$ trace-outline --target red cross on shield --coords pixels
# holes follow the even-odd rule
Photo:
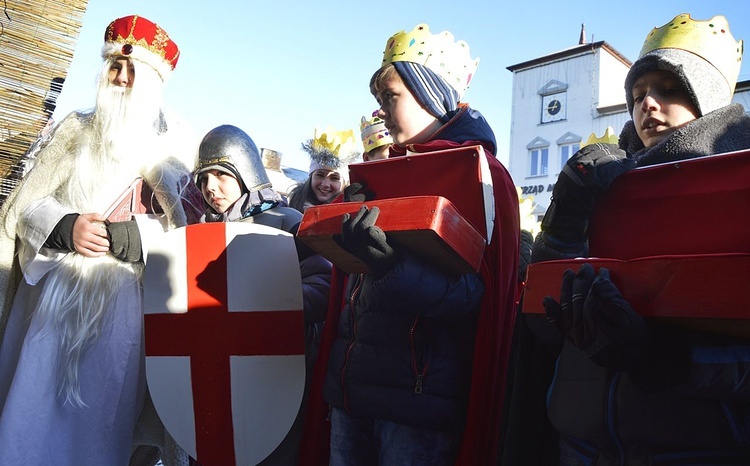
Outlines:
[[[147,251],[144,286],[146,370],[149,389],[157,411],[168,431],[186,451],[204,465],[256,465],[280,444],[293,424],[301,403],[305,380],[304,337],[300,270],[293,237],[284,231],[252,223],[233,222],[190,225],[164,233],[160,240],[152,241]]]

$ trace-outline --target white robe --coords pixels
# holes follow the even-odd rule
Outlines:
[[[128,465],[131,455],[134,430],[141,431],[145,427],[136,426],[146,392],[142,327],[141,287],[136,265],[123,263],[110,255],[100,258],[89,258],[41,247],[60,218],[74,210],[55,201],[57,190],[66,183],[67,174],[76,169],[74,141],[78,132],[89,130],[87,118],[73,114],[63,122],[57,138],[53,138],[50,147],[40,153],[39,162],[12,195],[0,211],[0,300],[6,304],[0,317],[7,317],[7,329],[0,325],[0,465],[108,465]],[[106,304],[99,335],[87,348],[78,365],[80,393],[84,407],[65,402],[58,392],[58,364],[60,333],[50,319],[42,319],[37,308],[46,287],[57,275],[78,270],[71,264],[81,260],[97,266],[97,274],[74,274],[82,285],[91,284],[95,277],[118,275],[122,279]],[[165,153],[165,161],[147,172],[134,173],[144,177],[151,186],[160,186],[155,192],[160,204],[166,207],[168,228],[185,224],[185,214],[180,205],[178,181],[189,172],[186,165],[173,158],[168,160]],[[104,185],[87,212],[103,212],[132,180],[133,167],[127,165],[117,178]],[[59,283],[50,289],[67,296],[71,291],[68,285]],[[162,432],[159,422],[147,428]],[[18,263],[13,266],[14,249]]]
[[[102,263],[102,267],[116,267],[132,277],[117,292],[107,308],[101,334],[89,348],[80,364],[81,396],[87,407],[78,407],[63,403],[57,391],[58,363],[54,355],[59,353],[59,333],[34,312],[49,274],[55,273],[65,254],[52,254],[52,258],[40,251],[39,255],[20,254],[21,268],[24,272],[24,279],[17,290],[0,353],[0,465],[124,465],[128,463],[131,451],[131,437],[145,393],[145,379],[143,370],[142,319],[139,282],[136,273],[112,259]],[[20,236],[23,250],[38,250],[59,218],[70,212],[49,199],[30,205],[21,217],[31,233]]]

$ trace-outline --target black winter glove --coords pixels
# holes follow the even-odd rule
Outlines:
[[[580,348],[587,357],[600,366],[620,371],[630,371],[640,368],[644,360],[644,352],[646,345],[646,324],[643,318],[637,314],[622,296],[610,278],[609,270],[602,267],[595,276],[593,267],[589,264],[583,264],[575,274],[569,269],[564,272],[559,302],[548,296],[543,302],[548,320],[555,323],[573,344]]]
[[[520,231],[519,258],[518,281],[522,282],[526,280],[526,272],[531,260],[532,248],[534,241],[534,239],[531,232],[521,229]]]
[[[107,229],[108,239],[110,243],[110,252],[117,258],[126,262],[137,262],[142,260],[142,248],[140,234],[136,221],[130,220],[131,221],[113,222],[107,222]]]
[[[561,241],[553,235],[543,231],[538,234],[533,243],[530,263],[535,263],[553,260],[568,259],[588,256],[588,241],[584,241],[567,243]]]
[[[584,147],[571,157],[563,168],[553,189],[552,200],[541,225],[543,231],[548,232],[567,242],[584,240],[588,229],[588,223],[598,196],[607,189],[614,179],[635,166],[635,161],[627,157],[626,153],[614,144],[595,143]]]
[[[374,199],[375,195],[372,191],[368,190],[364,184],[359,182],[356,182],[351,184],[344,188],[343,193],[343,202],[363,202]]]
[[[370,269],[376,278],[380,278],[393,268],[398,259],[398,254],[388,243],[386,235],[382,229],[375,225],[379,212],[378,206],[370,209],[363,205],[353,217],[347,213],[343,215],[342,235],[334,235],[334,240],[343,248],[363,261]]]
[[[56,225],[48,237],[45,241],[44,246],[49,248],[72,252],[76,250],[73,243],[73,230],[75,222],[80,214],[76,213],[72,213],[64,216]]]

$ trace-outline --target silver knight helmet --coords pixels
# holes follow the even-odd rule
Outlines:
[[[209,170],[218,170],[232,175],[240,182],[243,192],[254,192],[271,186],[270,182],[262,162],[259,150],[250,136],[238,127],[231,125],[221,125],[206,133],[199,146],[198,156],[194,171],[194,180],[200,189],[199,175]]]

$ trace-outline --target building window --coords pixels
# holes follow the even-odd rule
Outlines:
[[[548,146],[543,148],[531,149],[529,153],[529,177],[544,176],[548,174],[548,164],[549,150]]]
[[[563,167],[566,163],[580,148],[580,143],[574,143],[572,144],[565,144],[559,146],[560,161],[559,168],[561,172]]]

